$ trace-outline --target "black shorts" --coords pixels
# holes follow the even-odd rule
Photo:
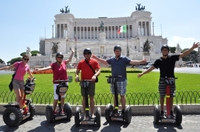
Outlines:
[[[165,78],[160,78],[159,85],[158,89],[159,87],[159,91],[160,97],[164,98],[166,94],[166,85]],[[175,92],[176,88],[175,84],[175,80],[174,79],[174,84],[170,85],[170,96],[173,97],[175,96]]]

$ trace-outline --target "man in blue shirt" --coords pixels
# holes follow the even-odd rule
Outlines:
[[[111,65],[112,75],[113,76],[120,76],[122,77],[118,79],[117,86],[117,93],[120,94],[121,97],[120,102],[121,100],[122,110],[122,114],[124,113],[126,102],[125,96],[126,92],[127,78],[126,70],[126,66],[130,64],[133,65],[142,64],[146,63],[146,59],[140,60],[132,60],[129,58],[121,55],[121,53],[122,49],[121,49],[120,45],[116,45],[115,47],[114,45],[114,52],[115,56],[108,59],[107,60],[99,58],[94,55],[92,57],[97,60],[104,64],[109,65],[107,64]],[[114,86],[115,85],[111,84],[111,91],[114,96]],[[115,97],[114,99],[114,107],[116,106]]]

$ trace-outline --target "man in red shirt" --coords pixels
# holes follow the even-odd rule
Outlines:
[[[91,59],[92,52],[91,51],[89,48],[85,48],[87,49],[84,49],[83,54],[85,58],[86,59],[81,60],[78,64],[76,72],[76,76],[75,81],[78,82],[79,80],[79,74],[81,70],[81,80],[90,80],[94,82],[91,82],[89,87],[88,89],[88,93],[90,97],[90,111],[91,117],[92,117],[94,110],[94,103],[95,87],[95,82],[96,78],[100,73],[100,67],[97,61],[93,59]],[[85,96],[84,92],[85,92],[83,88],[81,88],[81,94],[83,98],[82,102],[83,108],[84,114],[85,112]],[[95,70],[95,74],[94,72]]]

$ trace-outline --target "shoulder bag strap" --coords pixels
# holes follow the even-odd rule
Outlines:
[[[16,69],[15,74],[16,75],[18,68],[20,64],[19,63]],[[15,77],[15,76],[14,75],[14,77]]]
[[[86,62],[93,72],[95,75],[95,71],[94,70],[87,60],[85,60]]]

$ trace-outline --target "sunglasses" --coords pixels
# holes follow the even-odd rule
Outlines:
[[[62,57],[56,57],[59,58],[64,58]]]
[[[90,55],[92,53],[84,53],[84,55]]]
[[[24,59],[25,61],[29,61],[29,59],[25,58]]]

